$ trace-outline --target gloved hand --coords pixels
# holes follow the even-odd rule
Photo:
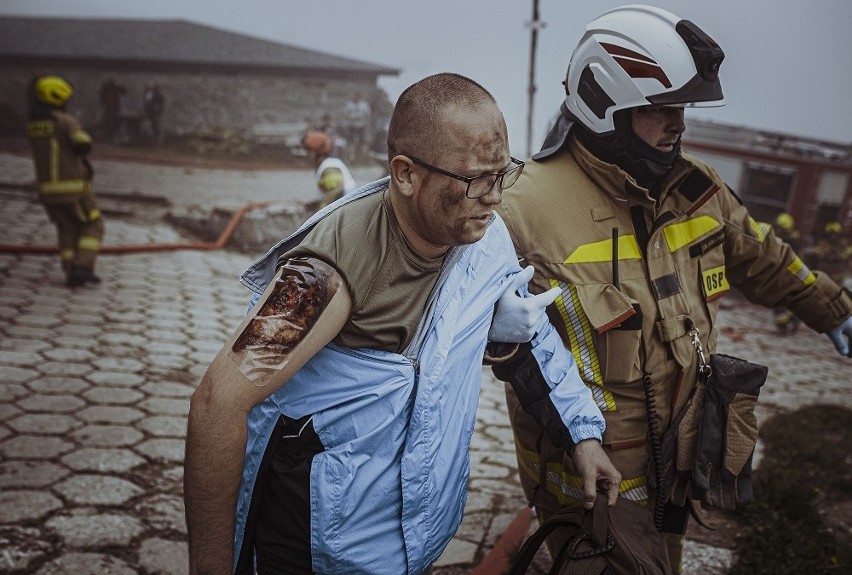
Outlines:
[[[852,315],[843,322],[834,328],[828,331],[827,335],[831,340],[838,352],[843,356],[852,357],[852,350],[850,350],[850,340],[852,340]]]
[[[525,297],[518,295],[517,289],[528,283],[533,276],[535,271],[532,266],[528,266],[511,278],[505,291],[496,304],[489,335],[489,341],[509,343],[524,343],[530,341],[535,335],[535,330],[547,305],[553,302],[561,291],[557,286],[541,294]]]

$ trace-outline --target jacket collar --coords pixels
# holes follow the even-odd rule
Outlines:
[[[655,200],[648,189],[640,186],[632,176],[618,166],[600,160],[581,144],[575,136],[568,140],[567,150],[586,174],[609,195],[620,201],[626,201],[631,197],[649,205],[661,204],[671,197],[678,211],[690,213],[696,209],[719,189],[709,177],[687,158],[680,154],[676,157],[671,169],[661,182],[659,200]]]

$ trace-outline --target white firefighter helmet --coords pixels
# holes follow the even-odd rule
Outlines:
[[[696,25],[662,9],[644,5],[629,5],[610,10],[589,23],[571,58],[565,83],[567,97],[565,103],[572,115],[594,133],[603,134],[614,130],[613,113],[618,110],[650,105],[713,107],[725,105],[718,73],[724,54],[719,45]]]

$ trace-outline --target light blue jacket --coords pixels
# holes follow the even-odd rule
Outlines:
[[[450,250],[413,341],[403,354],[367,349],[349,349],[329,344],[310,360],[288,383],[251,411],[245,464],[236,517],[235,559],[239,555],[255,478],[271,432],[281,413],[296,419],[312,413],[314,427],[326,450],[314,456],[311,472],[311,541],[314,572],[325,574],[420,574],[442,554],[462,520],[469,472],[468,448],[473,433],[480,389],[483,354],[495,304],[510,278],[520,270],[510,237],[501,219],[496,214],[484,237],[474,244]],[[534,352],[552,389],[551,397],[575,441],[603,436],[604,421],[556,332],[544,317],[534,341]],[[321,210],[288,239],[281,242],[242,276],[242,282],[259,294],[274,274],[278,257],[299,243],[312,224],[342,205],[387,188],[387,179],[369,185]]]

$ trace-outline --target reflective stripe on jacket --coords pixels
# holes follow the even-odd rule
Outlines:
[[[313,413],[313,425],[326,450],[313,457],[311,475],[311,543],[314,570],[318,573],[420,574],[442,554],[462,520],[469,472],[468,448],[474,427],[480,387],[483,353],[495,303],[511,277],[520,270],[506,228],[496,216],[482,239],[474,244],[451,249],[414,339],[404,354],[365,349],[348,349],[329,344],[305,365],[287,384],[251,411],[245,465],[237,509],[235,559],[239,555],[254,483],[271,432],[280,414],[295,418]],[[551,396],[574,441],[601,436],[604,423],[553,328],[543,317],[535,345],[554,388]],[[298,243],[308,227],[339,206],[387,188],[387,178],[343,198],[314,215],[300,231],[271,250],[241,278],[255,292],[262,290],[273,274],[278,257]]]
[[[84,162],[85,156],[78,150],[87,149],[91,146],[91,138],[74,117],[63,110],[52,110],[50,119],[35,120],[27,123],[27,135],[32,149],[36,176],[36,186],[44,203],[65,203],[74,201],[83,195],[91,192],[90,173]]]

